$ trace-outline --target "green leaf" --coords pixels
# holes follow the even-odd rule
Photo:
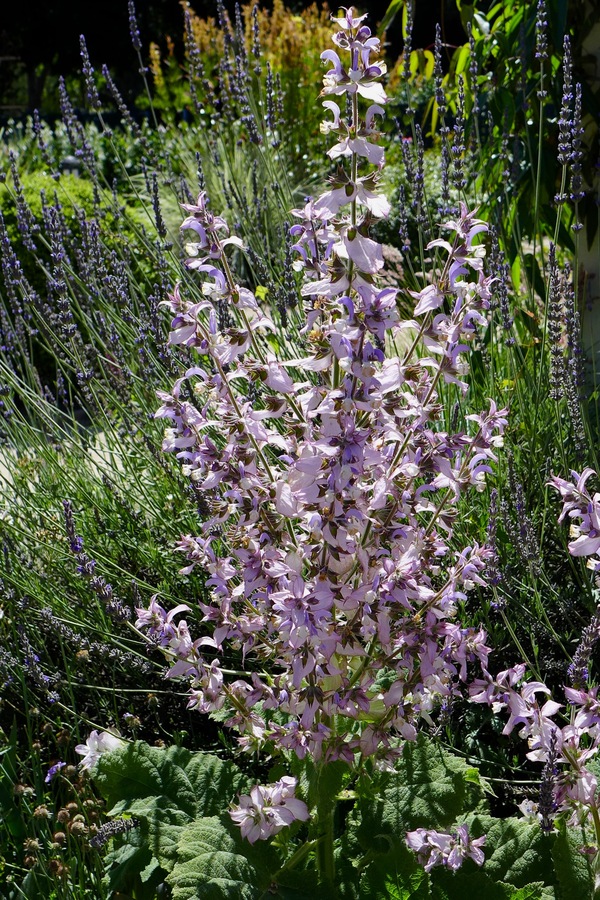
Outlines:
[[[392,0],[388,7],[384,16],[378,27],[378,34],[381,36],[389,27],[397,15],[404,7],[405,0]]]
[[[319,884],[316,870],[309,871],[293,868],[275,876],[275,881],[270,887],[266,900],[304,900],[331,900],[331,895],[328,889]]]
[[[486,834],[484,871],[494,880],[501,883],[509,883],[520,889],[534,882],[547,884],[552,872],[552,849],[555,838],[551,835],[545,835],[537,823],[531,823],[523,818],[496,819],[489,816],[478,815],[465,818],[471,834],[474,838]]]
[[[515,888],[507,883],[499,883],[481,869],[476,868],[474,863],[467,861],[459,871],[453,872],[443,867],[435,869],[431,872],[433,884],[432,896],[434,900],[465,900],[465,898],[485,898],[485,900],[512,900]]]
[[[592,835],[587,833],[582,829],[567,829],[564,823],[559,823],[559,833],[555,842],[552,854],[559,887],[561,900],[586,900],[593,896],[593,879],[589,859],[580,852],[581,847],[594,843]]]
[[[510,900],[555,900],[555,892],[553,887],[546,886],[540,882],[535,882],[517,890],[510,896]]]
[[[514,290],[519,293],[521,289],[521,260],[520,256],[516,256],[512,263],[511,270],[511,278]]]
[[[192,823],[181,831],[177,849],[177,861],[166,880],[172,888],[172,900],[249,900],[257,900],[269,887],[278,868],[277,856],[271,846],[263,842],[252,845],[242,840],[238,830],[225,814],[219,817],[205,817]]]
[[[165,870],[161,868],[148,845],[147,834],[143,835],[140,828],[113,840],[113,846],[104,859],[106,873],[104,881],[111,894],[120,892],[126,895],[133,895],[150,900],[154,897],[156,887],[166,876]]]
[[[282,345],[277,336],[269,332],[265,337],[267,342],[272,350],[276,353],[281,353],[282,349]]]
[[[112,807],[111,815],[126,812],[140,819],[140,827],[118,841],[107,858],[108,869],[107,882],[113,892],[130,890],[140,897],[150,897],[158,881],[166,879],[173,889],[173,900],[193,900],[197,898],[249,900],[258,897],[272,885],[280,868],[277,853],[271,845],[261,842],[254,846],[244,841],[227,813],[227,807],[237,794],[249,789],[248,779],[232,764],[207,753],[192,753],[180,747],[154,748],[142,742],[123,747],[101,758],[95,774],[96,783]],[[278,896],[298,900],[315,900],[319,896],[316,884],[311,892],[300,894],[293,879],[284,887]],[[336,771],[335,782],[339,786],[340,778]]]
[[[430,879],[428,875],[416,861],[416,857],[404,846],[400,845],[395,847],[384,857],[378,858],[374,865],[369,866],[360,881],[359,897],[371,897],[375,900],[386,900],[390,898],[397,900],[431,900]]]
[[[474,11],[474,5],[472,0],[457,0],[457,5],[459,9],[461,21],[465,34],[468,30],[468,27],[472,22]]]
[[[458,76],[467,70],[470,62],[471,56],[469,44],[465,44],[453,55],[454,74]]]
[[[380,837],[393,836],[404,840],[406,832],[421,827],[442,829],[451,825],[460,814],[474,809],[483,802],[480,782],[475,783],[475,770],[464,761],[442,749],[439,745],[421,736],[415,743],[406,743],[403,755],[392,774],[383,777],[375,799],[369,796],[359,801],[352,817],[356,825],[359,840],[365,849],[387,849],[386,842],[381,843]]]
[[[343,897],[385,897],[390,883],[410,897],[414,894],[414,900],[425,900],[430,897],[428,879],[419,881],[421,869],[405,842],[405,833],[418,827],[445,829],[451,827],[459,815],[479,808],[485,809],[482,786],[477,770],[461,759],[442,749],[439,745],[422,736],[414,743],[406,743],[403,755],[393,773],[379,776],[365,788],[359,785],[359,798],[347,821],[347,829],[342,841],[341,858],[361,860],[360,892],[353,894],[352,871],[346,866],[343,870]]]
[[[373,895],[374,900],[410,900],[427,900],[430,896],[428,875],[423,870],[419,870],[410,876],[407,884],[402,885],[396,880],[387,880],[385,886],[385,891],[383,894],[379,893]]]
[[[156,748],[136,741],[101,757],[94,776],[97,786],[111,806],[110,815],[126,813],[141,819],[140,833],[144,835],[156,861],[165,871],[170,871],[175,862],[181,831],[189,823],[204,816],[220,815],[239,792],[248,789],[248,779],[231,763],[222,761],[209,753],[193,753],[181,747]],[[112,862],[121,869],[114,875],[109,875],[113,883],[120,874],[129,876],[134,863],[133,858],[117,856]],[[147,867],[152,860],[140,854],[134,862]]]
[[[465,898],[485,898],[485,900],[555,900],[554,890],[540,882],[531,883],[521,888],[517,888],[510,883],[496,881],[483,870],[474,868],[474,864],[467,862],[458,872],[453,873],[446,869],[436,869],[431,873],[434,877],[433,900],[465,900]]]

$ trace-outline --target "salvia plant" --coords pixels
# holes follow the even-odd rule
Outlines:
[[[322,128],[336,137],[330,158],[349,161],[332,178],[331,189],[293,214],[301,221],[291,229],[305,279],[301,292],[307,307],[305,334],[309,355],[299,359],[276,358],[267,339],[275,325],[248,289],[237,284],[228,262],[227,247],[240,244],[201,194],[182,225],[198,236],[187,266],[208,276],[200,303],[185,301],[177,287],[168,303],[174,315],[170,343],[195,347],[208,362],[187,371],[156,414],[168,422],[163,449],[177,453],[210,511],[199,536],[186,535],[177,547],[187,558],[184,575],[200,565],[209,573],[210,603],[201,605],[205,621],[213,626],[212,635],[193,640],[185,624],[153,602],[136,623],[172,655],[171,678],[191,677],[191,705],[207,713],[227,706],[243,746],[256,750],[273,743],[324,764],[340,759],[352,766],[363,757],[389,763],[399,751],[392,735],[414,741],[419,725],[442,701],[451,702],[468,662],[488,656],[483,634],[453,623],[458,600],[480,580],[489,551],[477,546],[450,551],[455,501],[465,489],[481,487],[506,421],[494,405],[472,418],[472,434],[449,434],[439,427],[438,383],[443,379],[466,391],[464,355],[489,302],[490,279],[483,273],[483,253],[472,241],[486,226],[464,208],[447,226],[452,239],[434,241],[430,248],[442,251],[438,271],[417,297],[416,321],[398,322],[395,289],[379,289],[377,276],[383,264],[380,246],[369,236],[369,224],[389,210],[376,188],[384,154],[374,141],[376,116],[383,114],[382,64],[370,60],[380,43],[350,10],[338,23],[333,43],[351,56],[345,67],[334,49],[322,55],[332,66],[324,80],[323,96],[350,96],[353,118],[345,122],[335,100],[323,102],[333,117]],[[251,673],[234,681],[224,675],[215,656],[229,642],[239,647]],[[192,403],[182,397],[183,384],[191,382]],[[222,306],[233,321],[224,328]],[[422,341],[429,355],[414,354]],[[363,119],[360,107],[363,99],[370,102]]]
[[[380,132],[398,130],[378,40],[351,8],[340,13],[325,65],[321,138],[313,139],[314,103],[294,99],[299,59],[304,82],[317,65],[325,15],[289,18],[279,5],[269,23],[256,6],[206,25],[185,9],[187,89],[172,56],[168,73],[150,51],[158,105],[142,125],[131,116],[106,68],[100,84],[81,41],[85,93],[99,127],[81,125],[65,84],[59,90],[64,121],[51,131],[36,115],[20,140],[9,135],[0,229],[2,268],[0,403],[6,454],[0,458],[2,551],[0,812],[11,851],[2,850],[9,897],[230,897],[577,898],[598,896],[597,717],[593,669],[599,622],[596,576],[600,524],[591,468],[561,479],[578,458],[596,461],[581,401],[584,375],[577,296],[564,225],[543,229],[524,255],[528,220],[508,198],[536,167],[519,156],[514,125],[494,106],[506,83],[485,74],[518,38],[519,3],[494,8],[471,18],[468,50],[459,48],[444,79],[442,31],[432,53],[412,49],[412,9],[407,3],[400,111],[413,139],[386,138],[387,168]],[[555,129],[560,139],[556,205],[538,218],[574,224],[584,211],[580,93],[568,38],[563,48],[563,102]],[[507,77],[533,103],[526,52],[535,34],[540,127],[559,53],[542,3],[529,7]],[[571,541],[552,524],[556,490],[562,497]],[[414,109],[431,97],[440,143]],[[83,178],[59,173],[64,152],[76,153]],[[194,121],[172,128],[172,103],[194,109]],[[130,1],[131,38],[145,79],[142,41]],[[405,171],[396,204],[384,196],[395,186],[394,150]],[[175,235],[179,205],[184,205],[184,271]],[[104,106],[111,93],[123,130],[109,128]],[[164,347],[160,300],[172,316],[169,346]],[[328,167],[331,183],[316,199],[307,194]],[[276,54],[288,38],[297,52],[286,62]]]
[[[158,595],[137,609],[136,629],[167,658],[170,683],[188,685],[188,708],[210,715],[237,736],[240,766],[211,754],[123,741],[110,731],[95,731],[77,749],[115,818],[94,837],[97,848],[111,842],[106,860],[108,888],[147,898],[168,885],[174,900],[196,897],[458,897],[541,898],[595,895],[599,832],[592,758],[595,748],[594,691],[588,689],[585,669],[598,628],[594,619],[573,662],[570,725],[553,725],[560,708],[540,682],[525,681],[525,664],[492,676],[485,630],[460,621],[467,595],[494,578],[494,547],[461,540],[458,505],[485,489],[508,418],[493,400],[466,417],[463,431],[447,416],[442,391],[468,402],[469,353],[487,319],[496,277],[485,272],[485,224],[463,201],[449,210],[440,236],[427,244],[428,266],[418,290],[403,291],[383,284],[384,254],[371,229],[391,211],[379,187],[385,154],[376,141],[386,101],[379,41],[351,7],[337,17],[322,92],[333,172],[327,191],[292,212],[291,237],[304,308],[299,355],[283,342],[270,310],[235,272],[245,245],[202,190],[195,203],[184,203],[188,270],[200,276],[200,293],[177,283],[164,303],[173,315],[169,342],[194,362],[161,398],[156,417],[167,421],[162,450],[178,457],[202,513],[202,526],[178,542],[185,576],[206,573],[202,601],[167,607]],[[527,804],[520,818],[490,815],[490,785],[464,760],[445,751],[437,740],[457,705],[468,697],[511,713],[505,734],[520,724],[534,758],[544,764],[539,801]],[[585,494],[587,471],[574,486],[554,478],[571,518],[581,519],[572,551],[580,556],[598,551],[596,499]],[[412,297],[414,319],[400,318],[400,293]]]

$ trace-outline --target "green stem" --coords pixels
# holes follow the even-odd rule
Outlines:
[[[328,889],[332,898],[335,896],[335,871],[333,825],[333,807],[331,798],[327,798],[324,803],[319,797],[317,803],[317,808],[319,835],[316,854],[317,868],[320,883]]]
[[[599,900],[600,896],[600,850],[598,850],[594,859],[593,866],[593,887],[592,889],[591,900]],[[595,806],[591,806],[591,810],[596,842],[596,846],[600,848],[600,814],[598,810]]]
[[[313,841],[308,841],[301,845],[276,873],[273,878],[274,885],[278,883],[282,876],[297,866],[308,854],[311,850],[315,849],[317,842]],[[260,897],[268,898],[272,896],[270,888]]]
[[[315,851],[315,860],[319,883],[327,889],[327,896],[333,900],[337,895],[335,884],[334,833],[334,818],[335,800],[330,790],[325,789],[329,780],[328,765],[322,760],[309,767],[309,805],[316,810],[310,834]],[[322,715],[318,716],[320,723]]]

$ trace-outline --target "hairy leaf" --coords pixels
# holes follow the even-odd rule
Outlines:
[[[555,900],[555,893],[554,888],[539,882],[535,882],[525,886],[525,887],[518,889],[510,896],[510,900]]]
[[[359,800],[349,822],[356,830],[359,841],[365,850],[388,852],[390,836],[404,841],[406,832],[419,827],[442,829],[451,825],[459,815],[483,806],[482,791],[476,770],[424,737],[420,737],[416,743],[406,743],[403,756],[391,774],[383,777],[378,797],[374,802],[371,796]]]
[[[125,746],[101,757],[95,776],[96,783],[112,808],[109,813],[113,815],[127,812],[141,820],[140,832],[151,851],[151,855],[164,870],[170,871],[176,860],[181,832],[186,825],[204,816],[220,815],[239,792],[248,788],[247,778],[231,763],[221,761],[214,755],[203,753],[193,753],[181,747],[155,748],[140,741]],[[124,850],[112,860],[118,870],[110,874],[111,884],[116,887],[115,877],[130,875],[135,860]],[[144,854],[143,859],[144,868],[153,861]],[[142,856],[137,856],[135,861],[142,863]]]
[[[467,862],[456,874],[444,868],[436,869],[432,872],[433,888],[433,900],[465,900],[465,898],[485,898],[485,900],[555,900],[554,888],[546,886],[543,882],[534,882],[519,888],[505,881],[497,881],[483,870],[475,868],[472,864]]]
[[[424,737],[419,737],[416,743],[406,744],[403,756],[392,773],[379,777],[375,786],[371,784],[348,817],[347,830],[342,840],[341,860],[357,859],[360,872],[360,886],[357,894],[355,884],[356,870],[342,863],[341,896],[348,899],[363,896],[384,897],[393,884],[398,896],[423,900],[430,897],[428,879],[405,843],[406,832],[419,827],[442,829],[450,827],[459,815],[477,808],[485,809],[483,789],[477,770]]]
[[[584,829],[568,829],[562,822],[555,842],[552,854],[559,887],[561,900],[586,900],[593,896],[593,878],[589,858],[580,852],[582,848],[594,843],[593,835],[586,833]]]
[[[166,873],[153,855],[147,840],[147,828],[145,836],[140,828],[115,838],[114,845],[105,857],[106,875],[104,880],[111,894],[120,892],[126,895],[133,894],[141,900],[152,900],[156,894],[156,887],[164,878]]]
[[[484,870],[495,882],[513,884],[517,890],[535,882],[546,884],[553,881],[551,852],[554,840],[553,836],[544,834],[538,823],[531,823],[522,818],[495,819],[489,816],[474,816],[467,819],[470,833],[474,838],[486,834]]]
[[[262,842],[252,845],[242,840],[237,828],[224,816],[203,817],[181,830],[177,850],[177,861],[167,879],[172,888],[173,900],[247,900],[258,900],[270,886],[278,867],[276,854],[269,844]]]
[[[433,900],[465,900],[465,898],[485,898],[485,900],[512,900],[515,890],[513,885],[506,883],[499,883],[483,871],[465,863],[463,868],[456,872],[443,868],[437,868],[431,872],[433,885],[432,894]]]

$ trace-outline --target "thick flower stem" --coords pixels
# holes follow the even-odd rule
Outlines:
[[[596,854],[593,866],[594,885],[592,895],[592,900],[600,900],[600,849]],[[600,815],[598,810],[594,805],[591,809],[596,841],[596,846],[600,846]]]
[[[317,848],[317,868],[320,883],[328,888],[329,894],[332,898],[336,896],[335,881],[334,841],[333,832],[333,805],[330,797],[317,800],[317,806],[319,837]]]

